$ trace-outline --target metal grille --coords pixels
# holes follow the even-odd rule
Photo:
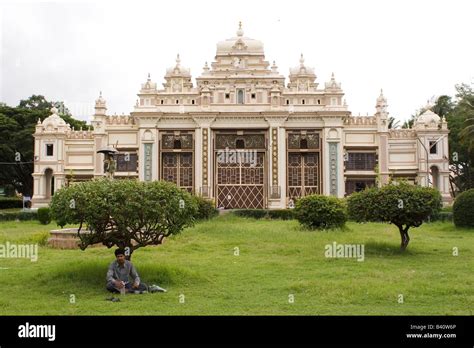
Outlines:
[[[178,187],[185,189],[190,192],[192,192],[193,186],[193,160],[192,153],[162,153],[162,170],[163,180],[175,183]]]
[[[312,194],[316,194],[320,192],[319,187],[319,153],[288,153],[288,197],[299,197]]]
[[[345,164],[346,170],[368,170],[373,171],[376,165],[376,153],[366,153],[348,152],[348,159]]]
[[[252,164],[243,162],[239,163],[228,163],[217,160],[217,205],[227,208],[252,209],[264,208],[264,153],[257,153],[256,163]]]

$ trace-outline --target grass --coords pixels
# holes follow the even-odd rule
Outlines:
[[[168,240],[164,245],[143,248],[136,251],[132,259],[143,280],[166,288],[169,292],[140,295],[127,295],[118,303],[106,302],[105,275],[108,264],[114,259],[112,250],[100,247],[85,250],[59,250],[40,245],[38,262],[21,259],[0,259],[0,272],[4,290],[0,292],[0,313],[14,315],[473,315],[474,309],[474,229],[457,229],[450,223],[425,224],[411,231],[411,242],[406,252],[400,252],[398,231],[395,226],[384,224],[358,224],[349,222],[346,230],[319,232],[302,230],[296,221],[274,221],[247,219],[227,215],[199,224]],[[0,222],[0,242],[36,241],[49,230],[56,228],[54,224],[44,226],[34,222]],[[365,260],[328,258],[324,257],[325,245],[334,243],[365,244]],[[459,256],[453,256],[453,247],[458,247]],[[399,294],[403,295],[404,303],[398,303]],[[75,296],[75,303],[70,303],[71,294]],[[294,296],[294,303],[289,303],[290,294]]]

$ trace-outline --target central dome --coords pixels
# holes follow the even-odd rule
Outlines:
[[[217,51],[216,55],[227,55],[243,53],[244,54],[256,54],[263,55],[264,53],[263,43],[261,41],[242,36],[244,35],[241,23],[239,23],[239,28],[237,31],[237,36],[226,40],[218,42],[217,47]]]

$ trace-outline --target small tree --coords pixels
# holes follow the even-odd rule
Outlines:
[[[101,243],[110,248],[115,245],[126,250],[129,260],[136,249],[149,245],[157,245],[162,243],[163,238],[181,232],[184,227],[192,225],[197,209],[195,201],[190,194],[180,189],[174,184],[162,181],[156,182],[139,182],[135,180],[116,180],[101,179],[79,183],[61,189],[54,194],[51,204],[51,216],[61,226],[70,223],[79,223],[78,235],[80,239],[80,249],[85,250],[89,245]]]
[[[361,192],[352,194],[348,199],[348,209],[349,217],[358,222],[370,221],[383,222],[388,222],[397,226],[399,230],[401,238],[401,249],[405,251],[410,240],[408,233],[409,227],[419,227],[423,222],[431,216],[439,212],[441,208],[441,196],[438,190],[431,188],[415,186],[405,182],[391,183],[380,188],[371,188]]]

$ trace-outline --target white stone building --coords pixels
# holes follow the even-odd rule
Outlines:
[[[450,202],[447,122],[429,110],[419,116],[412,129],[388,129],[387,99],[381,94],[376,100],[374,116],[353,117],[345,103],[340,83],[333,76],[320,87],[313,69],[306,65],[302,55],[298,66],[291,69],[288,84],[275,66],[266,61],[262,43],[244,36],[240,26],[235,37],[218,43],[214,62],[205,65],[194,86],[189,70],[181,66],[178,55],[175,65],[166,71],[165,82],[161,89],[149,78],[142,84],[134,110],[127,116],[107,115],[106,100],[101,96],[97,99],[92,124],[94,130],[73,130],[61,119],[53,107],[52,115],[36,126],[33,205],[37,207],[46,205],[55,191],[70,182],[88,180],[104,175],[103,155],[96,152],[105,147],[114,147],[118,151],[115,178],[136,178],[143,181],[162,180],[172,181],[187,190],[214,199],[217,206],[229,208],[286,208],[292,198],[317,193],[342,197],[368,185],[381,185],[393,178],[404,178],[417,184],[435,186],[441,191],[444,202]]]

